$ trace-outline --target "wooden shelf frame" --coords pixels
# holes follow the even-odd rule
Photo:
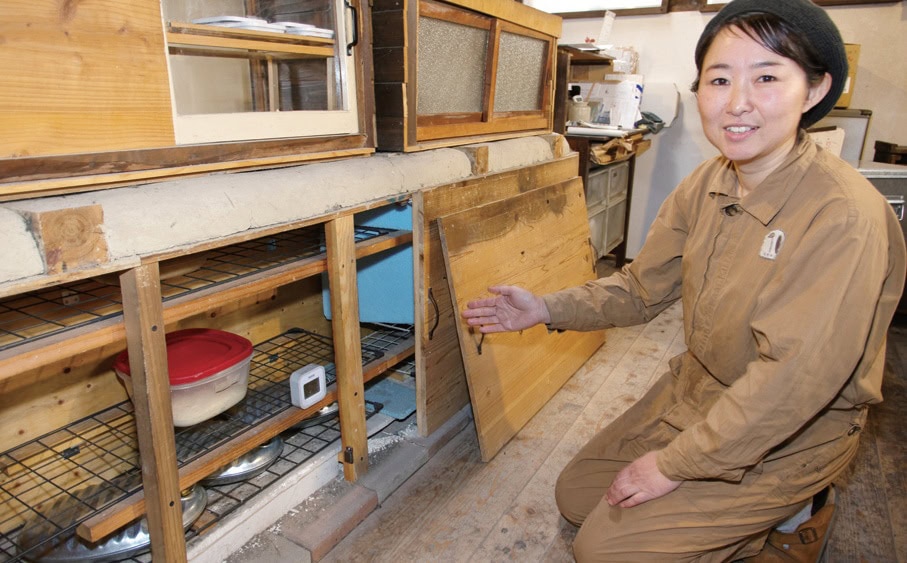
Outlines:
[[[337,383],[330,385],[324,399],[306,409],[290,408],[252,428],[179,468],[179,488],[183,490],[200,481],[224,465],[225,461],[238,458],[256,447],[315,414],[321,409],[337,400]],[[83,521],[78,528],[78,535],[89,541],[97,541],[145,514],[146,506],[144,493],[140,491]],[[384,355],[363,365],[363,381],[368,382],[383,374],[390,368],[414,353],[414,336],[410,336],[386,351]]]
[[[73,356],[86,350],[94,350],[125,342],[126,332],[122,314],[72,329],[48,337],[24,342],[0,352],[0,390],[7,380],[13,379],[21,373]],[[318,256],[303,259],[228,282],[192,292],[166,301],[163,311],[164,326],[169,326],[211,307],[212,300],[222,301],[227,307],[239,307],[243,299],[327,271],[326,253]],[[356,243],[356,258],[360,259],[412,241],[412,233],[408,231],[398,231]]]
[[[264,52],[276,58],[330,58],[334,56],[334,47],[335,43],[333,39],[272,32],[245,30],[235,28],[179,22],[169,22],[166,37],[169,48],[178,47],[203,50],[210,49],[223,49],[239,51]]]
[[[310,220],[301,225],[288,225],[240,238],[248,240],[290,230],[294,227],[319,225],[324,228],[325,252],[232,281],[165,301],[161,290],[159,261],[174,256],[158,256],[120,274],[123,313],[118,316],[11,348],[0,354],[0,389],[6,388],[21,374],[76,355],[109,350],[125,342],[129,351],[137,439],[141,458],[143,482],[143,495],[116,505],[79,527],[80,536],[100,538],[145,513],[147,517],[153,558],[178,563],[187,559],[180,507],[180,491],[208,475],[229,460],[248,451],[309,416],[332,401],[338,402],[344,476],[354,482],[368,469],[364,384],[414,353],[414,338],[363,368],[356,265],[358,259],[413,242],[411,231],[393,231],[366,241],[356,242],[355,213],[382,206],[379,202]],[[182,468],[178,468],[168,381],[165,330],[178,321],[215,308],[240,308],[243,301],[260,293],[326,272],[330,290],[336,383],[325,399],[307,410],[292,409],[250,430]],[[228,245],[233,239],[174,254],[180,256]],[[397,204],[401,201],[383,201],[383,205]]]

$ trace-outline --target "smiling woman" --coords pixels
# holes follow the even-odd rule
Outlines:
[[[709,21],[696,47],[698,103],[704,132],[721,154],[701,164],[666,198],[635,261],[611,276],[544,295],[509,286],[490,286],[491,296],[472,300],[461,314],[484,333],[521,329],[543,322],[550,330],[594,330],[649,322],[678,300],[683,304],[686,351],[669,361],[670,367],[644,397],[584,445],[559,475],[554,492],[563,517],[580,527],[573,545],[576,561],[769,561],[762,546],[773,529],[807,508],[803,525],[819,541],[828,529],[830,485],[855,456],[868,405],[880,402],[887,329],[904,285],[905,249],[899,222],[882,195],[850,165],[814,144],[804,129],[830,111],[848,75],[841,35],[826,13],[809,0],[734,0]],[[815,561],[824,542],[812,540],[790,545],[784,560]]]

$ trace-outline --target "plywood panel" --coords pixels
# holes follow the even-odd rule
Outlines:
[[[439,224],[451,294],[459,312],[469,300],[488,295],[487,287],[497,284],[519,285],[539,294],[581,284],[595,277],[582,182],[579,178],[441,218]],[[550,332],[542,325],[516,333],[482,335],[458,319],[457,328],[483,461],[488,461],[523,427],[604,341],[604,332]]]
[[[417,364],[417,409],[420,434],[430,435],[469,402],[469,398],[456,328],[456,315],[451,301],[437,224],[437,218],[489,203],[512,197],[521,193],[556,184],[578,176],[578,154],[572,153],[555,160],[473,180],[423,191],[413,200],[417,229],[421,229],[415,268],[417,284],[416,293],[423,323],[417,326],[418,341],[416,358]]]
[[[174,144],[168,78],[159,2],[152,0],[96,0],[73,2],[54,0],[4,0],[0,5],[0,35],[3,45],[0,51],[0,128],[4,133],[0,139],[0,157],[22,157],[168,146]]]

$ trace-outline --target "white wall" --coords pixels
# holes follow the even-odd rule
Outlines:
[[[628,239],[628,257],[637,255],[659,207],[667,195],[701,161],[717,153],[702,134],[695,99],[688,89],[695,77],[693,54],[696,42],[706,23],[715,14],[695,12],[673,12],[662,15],[638,16],[620,16],[615,20],[610,43],[621,46],[634,46],[639,53],[639,70],[647,82],[674,82],[681,94],[681,106],[674,124],[653,137],[652,149],[640,156],[637,163]],[[871,161],[875,139],[907,145],[907,2],[826,8],[839,29],[845,42],[862,44],[851,108],[868,109],[873,111],[864,152],[864,159]],[[596,37],[601,28],[601,19],[564,19],[562,43],[582,43],[586,37]]]

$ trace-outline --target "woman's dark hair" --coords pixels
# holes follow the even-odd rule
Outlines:
[[[748,12],[729,18],[719,26],[706,31],[700,39],[695,52],[695,61],[697,69],[697,76],[691,87],[692,92],[698,92],[701,71],[705,55],[720,31],[729,27],[737,27],[767,49],[779,55],[792,60],[803,69],[811,86],[820,83],[828,69],[815,49],[802,34],[776,15],[762,12]]]

